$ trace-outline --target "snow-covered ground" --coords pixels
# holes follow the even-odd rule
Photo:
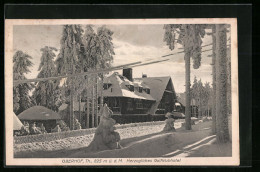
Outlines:
[[[205,121],[192,126],[192,130],[188,131],[183,128],[177,129],[177,132],[165,133],[157,133],[147,136],[136,138],[122,140],[121,144],[125,148],[117,150],[110,150],[99,152],[90,152],[86,149],[79,149],[72,152],[67,152],[70,154],[64,154],[65,157],[69,157],[74,158],[78,157],[83,158],[83,157],[90,158],[133,158],[156,157],[219,157],[224,157],[232,155],[231,143],[221,144],[216,144],[216,136],[211,134],[211,121]]]
[[[84,157],[92,158],[97,157],[109,158],[146,157],[183,157],[194,156],[198,157],[217,156],[231,156],[231,143],[221,145],[219,144],[215,144],[215,135],[211,135],[211,121],[197,123],[193,125],[191,131],[187,131],[181,127],[182,120],[175,123],[178,132],[165,133],[161,132],[165,124],[146,126],[139,126],[120,129],[116,130],[119,132],[122,139],[120,142],[124,149],[116,150],[110,150],[99,152],[90,152],[87,147],[93,138],[93,134],[77,137],[68,138],[45,143],[32,143],[24,145],[15,145],[15,157],[34,157],[50,158],[71,157],[75,158]]]
[[[49,152],[49,153],[60,150],[68,150],[83,147],[87,147],[90,143],[92,140],[94,136],[94,134],[90,134],[86,135],[77,137],[71,137],[59,140],[52,141],[46,142],[37,142],[21,144],[14,144],[14,155],[19,157],[22,156],[30,157],[41,156],[41,154],[45,154],[45,152]],[[126,139],[148,135],[156,133],[161,132],[164,126],[164,122],[163,124],[159,123],[158,125],[152,125],[138,126],[119,129],[115,130],[120,134],[122,140]],[[178,120],[174,123],[176,128],[181,128],[181,123],[185,120]]]

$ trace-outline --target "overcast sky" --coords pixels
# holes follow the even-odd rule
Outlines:
[[[147,59],[151,58],[155,58],[175,52],[182,51],[178,45],[173,52],[167,47],[163,41],[164,32],[163,25],[108,25],[107,27],[111,29],[114,32],[112,41],[114,45],[115,56],[113,65],[119,65]],[[62,31],[62,26],[32,25],[26,26],[14,26],[14,35],[13,39],[14,51],[21,50],[29,54],[33,58],[32,61],[34,65],[31,69],[31,73],[26,76],[29,78],[36,78],[40,61],[41,54],[40,49],[46,46],[52,46],[58,49],[60,48],[60,42]],[[141,77],[142,73],[148,75],[148,77],[171,76],[175,89],[175,91],[179,93],[184,92],[185,88],[185,72],[184,53],[173,56],[169,56],[170,61],[144,66],[133,68],[133,78]],[[198,69],[193,69],[191,64],[191,83],[192,83],[195,75],[198,79],[202,78],[202,82],[211,82],[212,78],[211,72],[212,70],[210,63],[211,63],[211,57],[206,57],[213,52],[209,51],[202,54],[202,58],[201,67]],[[211,43],[211,36],[205,36],[203,39],[203,45]],[[202,50],[211,49],[211,45],[206,47]]]

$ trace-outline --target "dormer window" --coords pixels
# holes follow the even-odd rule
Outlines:
[[[119,75],[118,75],[121,80],[124,81],[125,81],[125,78],[123,76]]]
[[[132,85],[126,85],[127,88],[132,92],[134,92],[134,86]]]
[[[141,94],[143,89],[142,87],[138,87],[138,90]]]
[[[145,88],[144,91],[148,94],[150,94],[150,89],[149,88]]]
[[[111,87],[112,84],[108,83],[104,83],[103,85],[103,89],[106,90]]]

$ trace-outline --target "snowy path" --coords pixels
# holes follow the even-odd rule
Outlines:
[[[150,135],[146,137],[142,137],[133,139],[122,140],[121,144],[125,148],[118,150],[109,150],[96,153],[92,153],[87,151],[87,149],[76,150],[73,154],[67,154],[66,156],[73,158],[79,157],[84,158],[82,157],[92,158],[90,157],[97,158],[107,158],[111,157],[116,158],[129,158],[152,157],[169,157],[180,156],[184,157],[191,156],[193,152],[192,149],[203,147],[205,143],[211,144],[214,140],[215,136],[210,134],[210,128],[211,122],[205,122],[194,126],[192,131],[187,131],[181,128],[176,130],[178,131],[174,133],[158,133]]]

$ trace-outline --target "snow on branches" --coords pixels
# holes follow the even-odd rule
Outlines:
[[[205,35],[205,31],[206,25],[202,24],[167,24],[163,26],[165,30],[164,40],[171,50],[175,49],[175,44],[178,43],[182,45],[184,49],[184,52],[190,56],[193,60],[193,68],[197,70],[200,66],[201,60],[201,49],[202,39]]]
[[[13,88],[13,102],[14,108],[13,108],[15,113],[18,114],[32,106],[32,101],[29,95],[30,90],[34,89],[33,88],[33,85],[29,83],[24,83],[26,84],[21,84]],[[30,69],[29,69],[33,64],[31,61],[32,57],[29,55],[19,50],[14,54],[13,59],[13,79],[16,80],[22,80],[26,79],[25,74],[29,73],[30,71]]]

